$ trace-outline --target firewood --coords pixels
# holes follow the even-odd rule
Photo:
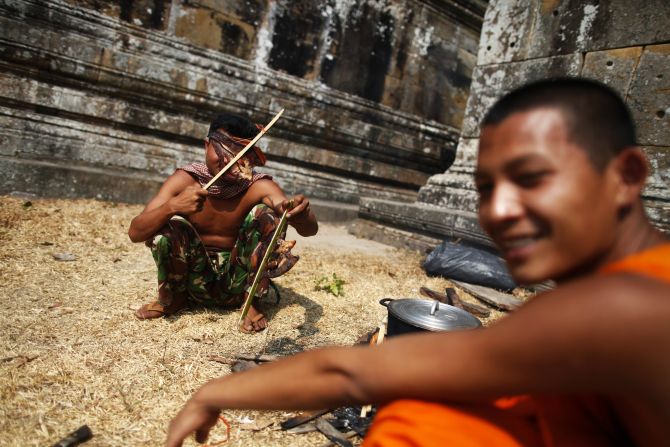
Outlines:
[[[357,435],[357,432],[356,432],[352,430],[342,434],[344,437],[348,439],[353,437]],[[321,447],[332,447],[336,445],[338,445],[332,442],[328,442],[318,446]]]
[[[297,415],[286,420],[280,424],[282,430],[287,430],[298,426],[307,422],[309,422],[321,416],[330,412],[331,410],[327,409],[325,410],[319,410],[305,411],[301,412]]]
[[[209,356],[208,360],[230,365],[234,364],[239,361],[250,361],[258,363],[272,362],[282,357],[274,355],[259,354],[257,355],[251,354],[239,354],[234,358],[229,358],[221,356]]]
[[[522,301],[513,295],[501,292],[490,288],[458,281],[451,281],[457,286],[483,302],[504,311],[513,311],[524,303]]]
[[[344,434],[338,431],[334,426],[324,419],[320,418],[315,421],[315,425],[318,430],[323,434],[333,443],[341,447],[353,447],[352,443],[346,438]]]
[[[310,422],[308,422],[296,427],[286,430],[285,429],[286,433],[295,434],[301,434],[310,433],[316,431],[317,431],[317,429],[314,423]]]
[[[274,355],[268,354],[239,354],[235,357],[240,360],[246,360],[253,361],[261,363],[266,362],[270,362],[275,361],[281,358],[281,356]]]

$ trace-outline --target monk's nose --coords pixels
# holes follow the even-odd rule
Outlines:
[[[506,221],[518,218],[523,214],[523,206],[520,195],[517,190],[513,185],[505,184],[495,186],[489,205],[489,218],[494,221]]]

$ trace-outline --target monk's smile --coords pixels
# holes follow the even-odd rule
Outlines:
[[[477,170],[475,180],[479,194],[479,212],[481,225],[500,249],[515,279],[520,283],[530,283],[566,277],[575,273],[575,266],[592,261],[594,256],[600,256],[602,248],[607,246],[613,236],[604,223],[616,218],[616,211],[604,201],[595,203],[587,198],[610,194],[605,175],[598,172],[585,151],[569,140],[567,127],[559,109],[536,109],[528,112],[516,113],[496,125],[487,126],[482,129]],[[592,235],[585,244],[583,235],[586,231]]]

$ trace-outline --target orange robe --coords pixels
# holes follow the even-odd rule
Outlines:
[[[599,447],[633,445],[605,398],[591,395],[556,395],[552,396],[517,396],[499,399],[489,404],[456,404],[448,406],[442,404],[413,400],[399,400],[380,408],[363,443],[363,447],[553,447],[561,446],[580,447]],[[600,273],[629,272],[653,277],[670,283],[670,242],[605,266]]]

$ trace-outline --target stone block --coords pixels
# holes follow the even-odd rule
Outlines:
[[[670,147],[643,146],[642,149],[645,153],[649,161],[650,169],[650,174],[644,194],[645,198],[649,200],[661,200],[670,201]]]
[[[359,217],[403,230],[412,231],[432,237],[457,239],[462,238],[481,245],[492,246],[492,241],[481,231],[476,213],[446,208],[419,202],[411,203],[401,203],[370,197],[361,197],[359,209]]]
[[[666,201],[645,201],[645,210],[649,218],[653,224],[667,235],[670,236],[670,204]]]
[[[347,229],[349,233],[361,238],[375,241],[400,248],[412,250],[427,254],[440,244],[444,238],[420,234],[415,231],[408,231],[385,225],[380,224],[370,220],[359,218],[347,225]]]
[[[34,194],[39,197],[60,198],[91,198],[121,202],[140,203],[146,203],[159,189],[162,178],[148,176],[144,174],[135,174],[109,169],[101,169],[88,166],[66,165],[35,160],[1,159],[0,164],[0,175],[4,179],[0,185],[0,193],[4,194],[14,192]]]
[[[259,170],[272,175],[274,180],[279,184],[286,193],[292,195],[300,193],[312,198],[335,201],[357,205],[361,196],[371,196],[403,203],[415,202],[417,196],[415,191],[389,185],[382,185],[378,183],[330,173],[306,168],[293,166],[279,161],[268,161],[267,165]]]
[[[658,146],[670,146],[670,44],[659,44],[645,47],[634,75],[627,97],[627,101],[637,126],[638,140],[641,145]]]
[[[468,138],[462,137],[459,141],[456,152],[454,164],[450,170],[457,170],[460,172],[466,172],[472,175],[476,166],[478,154],[479,138]]]
[[[586,2],[573,0],[576,8],[581,8],[581,19],[577,28],[579,32],[577,36],[577,48],[582,51],[590,51],[611,48],[619,48],[652,44],[670,41],[670,3],[666,0],[652,0],[638,1],[616,0],[596,2],[591,8]]]
[[[478,57],[478,65],[484,65],[562,55],[652,44],[670,40],[670,3],[665,0],[650,0],[642,2],[633,2],[625,0],[615,0],[604,2],[586,2],[578,0],[538,0],[531,2],[524,0],[495,0],[490,2],[485,16]]]
[[[531,32],[534,12],[532,6],[530,9],[528,0],[491,0],[488,5],[484,19],[478,52],[477,65],[482,66],[507,62],[520,59],[525,59],[531,39],[528,38]]]
[[[643,48],[641,47],[631,47],[609,50],[590,52],[586,54],[581,74],[582,76],[598,80],[615,89],[623,98],[627,95],[629,87],[639,61]]]
[[[323,148],[316,148],[294,142],[267,137],[267,153],[272,159],[299,160],[304,164],[315,166],[327,166],[336,167],[351,177],[379,181],[386,183],[408,186],[413,189],[417,189],[427,181],[428,174],[406,169],[402,166],[354,156],[336,151]]]
[[[0,108],[0,153],[17,159],[38,160],[56,164],[88,166],[99,168],[110,168],[118,171],[141,173],[147,176],[166,176],[174,172],[175,168],[187,162],[202,159],[202,151],[189,146],[176,143],[167,146],[159,139],[146,136],[139,136],[120,130],[111,131],[105,127],[90,123],[86,124],[68,118],[46,116],[27,111]]]
[[[463,125],[461,136],[467,138],[479,138],[479,125],[485,114],[497,99],[511,90],[528,82],[554,76],[579,75],[582,63],[582,58],[580,54],[571,54],[563,56],[557,56],[540,59],[481,66],[475,68],[471,90],[471,94],[466,111],[466,115]]]

